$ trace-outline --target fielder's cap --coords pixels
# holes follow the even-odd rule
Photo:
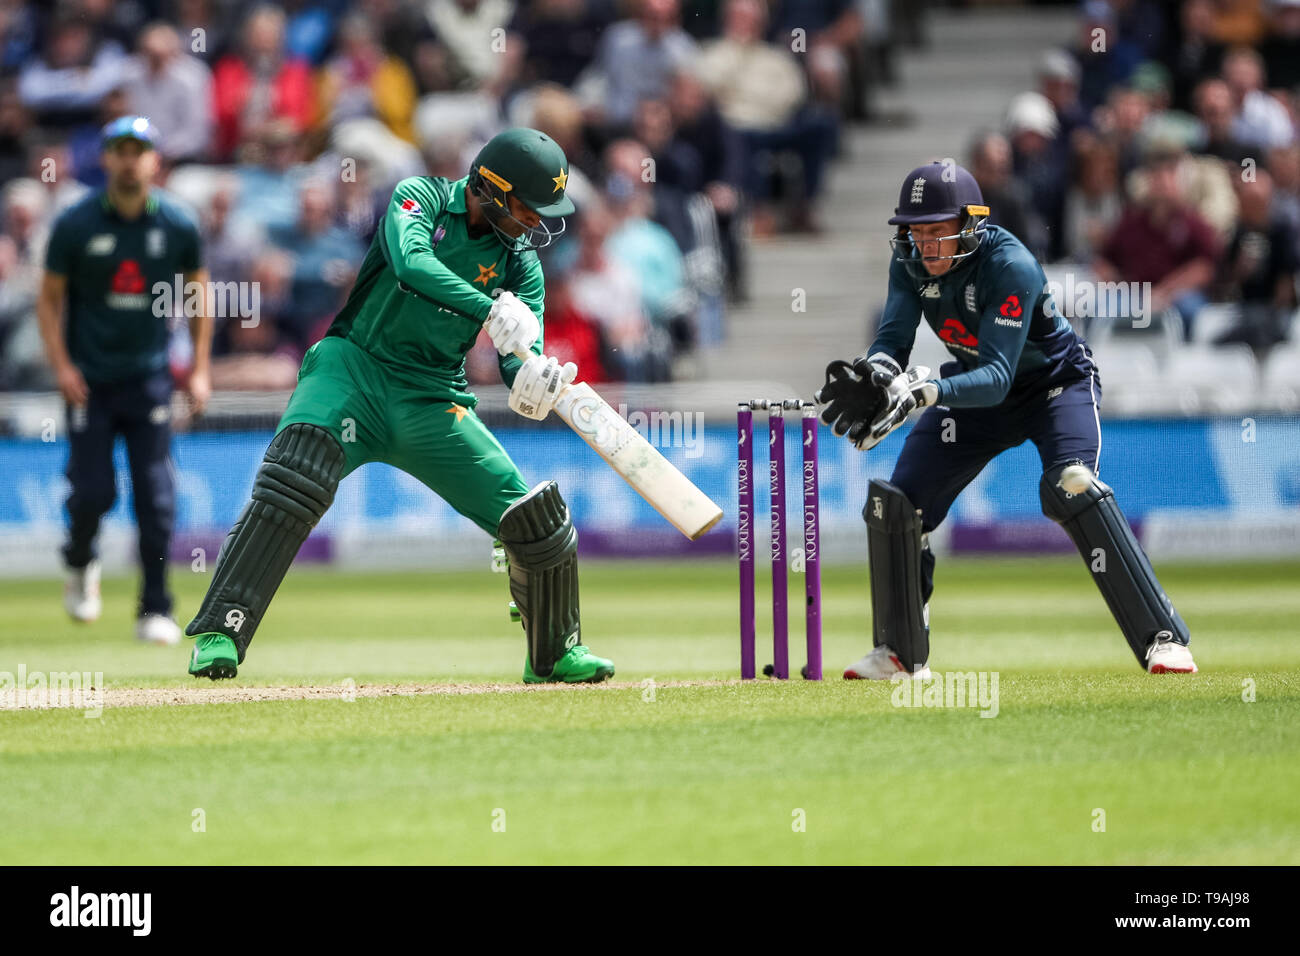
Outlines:
[[[134,139],[150,149],[156,148],[158,135],[157,130],[146,116],[124,116],[110,122],[104,126],[101,135],[101,151],[106,150],[123,140]]]
[[[888,220],[890,225],[904,225],[940,222],[949,219],[959,219],[966,215],[969,207],[976,207],[974,211],[984,215],[988,215],[979,186],[974,177],[964,168],[951,163],[933,162],[913,170],[903,182],[898,206],[893,217]]]

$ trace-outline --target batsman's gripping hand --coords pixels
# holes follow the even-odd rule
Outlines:
[[[822,421],[832,428],[834,434],[847,438],[856,445],[867,435],[873,423],[888,406],[886,388],[901,370],[891,357],[882,353],[860,357],[852,362],[837,360],[827,365],[825,385],[814,396],[817,403],[824,406],[820,416]]]
[[[536,420],[545,419],[552,409],[561,389],[575,380],[578,368],[571,362],[561,365],[557,358],[534,355],[525,361],[517,373],[509,395],[508,403],[511,409],[524,417]]]
[[[540,323],[530,308],[508,290],[497,293],[484,327],[499,355],[507,356],[529,351],[540,336]]]

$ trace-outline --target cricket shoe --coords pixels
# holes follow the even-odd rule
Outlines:
[[[612,661],[595,656],[585,645],[578,644],[573,647],[556,663],[550,676],[545,678],[540,677],[533,672],[530,659],[526,658],[523,681],[528,684],[549,683],[599,683],[614,675],[615,667]]]
[[[180,629],[176,622],[168,615],[157,613],[146,613],[139,617],[136,624],[136,635],[138,640],[145,643],[169,646],[178,644],[181,637]]]
[[[68,568],[64,592],[64,605],[67,612],[74,620],[81,622],[90,622],[98,619],[102,609],[102,602],[100,592],[100,564],[98,560],[92,560],[83,568]]]
[[[1173,641],[1170,631],[1160,631],[1147,649],[1147,671],[1152,674],[1181,673],[1197,673],[1198,669],[1187,646]]]
[[[238,652],[233,640],[224,634],[212,632],[197,635],[189,666],[189,673],[196,677],[207,677],[213,680],[234,678],[237,674]]]
[[[889,680],[908,676],[908,672],[896,654],[886,645],[878,645],[869,653],[844,670],[843,678],[847,680],[865,679],[872,680]],[[915,679],[929,679],[932,675],[927,665],[923,664],[909,676]]]

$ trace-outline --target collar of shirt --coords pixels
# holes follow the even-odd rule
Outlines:
[[[122,222],[137,222],[141,219],[152,219],[157,214],[159,206],[157,198],[151,194],[147,197],[144,209],[140,219],[125,220],[109,200],[107,190],[100,192],[100,208],[106,216]]]

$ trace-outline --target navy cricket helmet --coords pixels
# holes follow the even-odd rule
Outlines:
[[[958,231],[952,235],[940,237],[940,241],[956,238],[960,252],[954,255],[930,258],[963,261],[978,249],[990,211],[985,204],[978,184],[970,172],[954,163],[936,161],[917,168],[909,173],[903,183],[897,208],[888,223],[898,227],[896,235],[891,241],[897,259],[906,265],[910,273],[919,278],[929,278],[922,264],[920,252],[910,236],[910,225],[958,220]]]

